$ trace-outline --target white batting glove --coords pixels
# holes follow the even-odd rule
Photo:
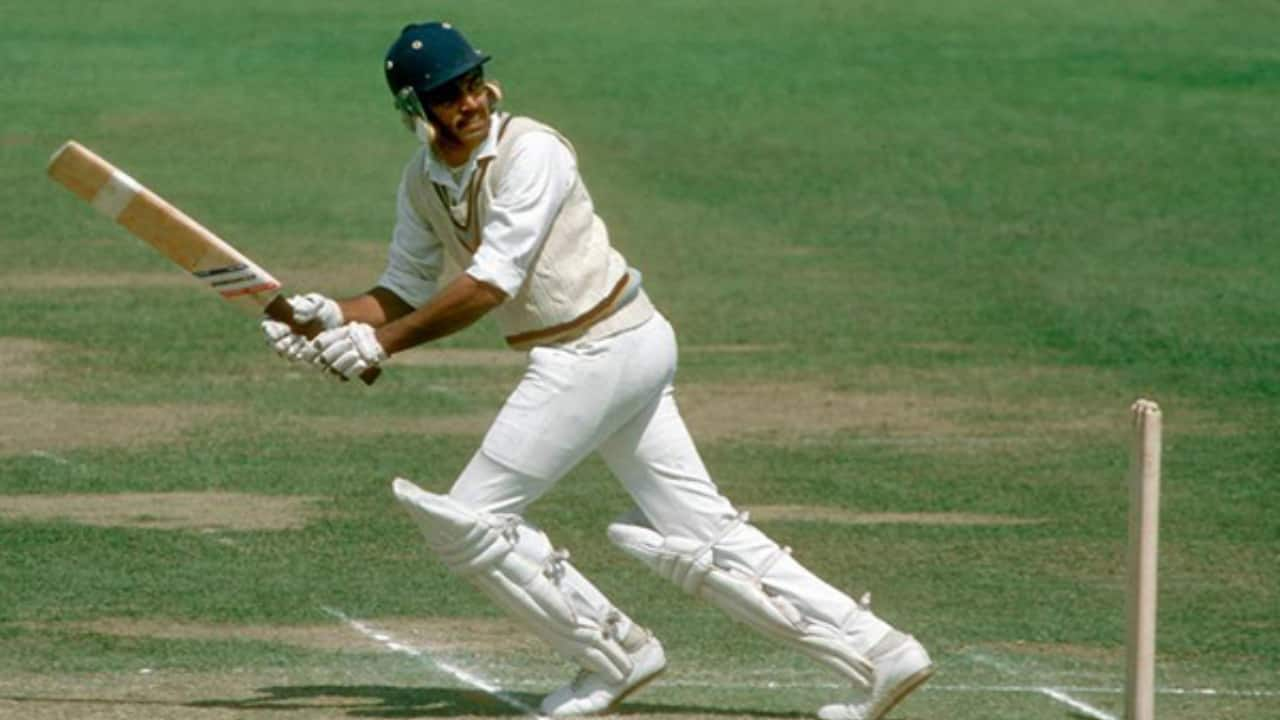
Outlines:
[[[310,342],[319,353],[312,362],[338,376],[348,379],[356,377],[371,367],[376,367],[389,357],[376,339],[374,330],[371,326],[363,323],[350,323],[339,328],[323,332]]]
[[[289,297],[287,301],[293,309],[295,322],[299,325],[305,325],[314,320],[319,320],[325,329],[329,330],[341,327],[344,323],[343,314],[337,302],[319,293],[309,293],[304,295],[296,295]]]
[[[292,331],[288,324],[269,319],[264,319],[261,324],[267,343],[280,356],[293,362],[309,362],[314,359],[318,352],[312,344],[304,337]]]

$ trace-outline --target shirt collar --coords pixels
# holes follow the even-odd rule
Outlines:
[[[480,160],[497,156],[498,136],[506,114],[496,112],[491,114],[491,121],[488,136],[476,149],[468,160],[459,168],[452,168],[437,157],[433,146],[429,146],[425,158],[425,170],[432,181],[458,193],[467,186]]]

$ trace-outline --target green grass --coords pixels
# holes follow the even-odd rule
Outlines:
[[[496,611],[432,560],[388,495],[395,474],[446,488],[479,442],[475,434],[424,436],[394,422],[493,411],[520,369],[390,366],[376,388],[340,387],[287,370],[263,348],[254,324],[193,287],[110,284],[124,273],[171,274],[168,262],[42,177],[49,153],[71,136],[96,149],[302,290],[349,292],[367,287],[381,270],[399,172],[413,145],[393,114],[380,73],[381,54],[400,26],[429,11],[453,20],[494,58],[511,109],[549,121],[571,137],[601,216],[681,336],[681,383],[806,384],[914,403],[938,429],[904,435],[886,427],[781,438],[750,436],[700,443],[719,484],[741,505],[826,505],[855,511],[999,514],[1045,520],[1013,527],[762,523],[825,577],[853,591],[874,590],[877,610],[923,638],[940,660],[939,686],[1120,686],[1124,619],[1126,404],[1143,394],[1161,401],[1166,417],[1159,644],[1162,685],[1275,691],[1280,654],[1276,476],[1280,476],[1280,257],[1275,229],[1280,160],[1280,13],[1272,3],[1144,2],[734,2],[460,3],[166,3],[133,1],[91,5],[57,1],[8,8],[0,32],[0,183],[0,343],[26,338],[48,344],[36,375],[0,366],[0,400],[63,401],[62,408],[116,408],[127,427],[130,407],[169,407],[175,421],[197,418],[178,435],[125,447],[73,446],[53,461],[26,448],[0,456],[0,495],[218,490],[322,497],[327,513],[301,530],[209,534],[0,519],[0,644],[0,671],[21,678],[98,677],[145,667],[200,673],[262,672],[260,703],[195,691],[188,709],[267,709],[335,700],[335,715],[402,716],[513,712],[464,692],[426,662],[388,653],[305,650],[263,641],[119,637],[66,624],[116,618],[265,625],[334,623],[325,606],[359,617],[496,617]],[[669,638],[675,680],[627,706],[639,714],[809,714],[822,673],[661,584],[602,541],[605,526],[629,501],[595,459],[573,473],[530,513],[614,599]],[[1058,718],[1066,708],[1039,694],[934,691],[911,698],[899,717]],[[1160,696],[1160,717],[1270,718],[1275,696]],[[563,672],[518,656],[498,670],[529,703]],[[738,667],[746,677],[772,669],[806,688],[726,689]],[[487,321],[443,345],[497,350],[500,339]],[[308,431],[313,417],[388,430],[381,434]],[[762,345],[754,354],[698,353],[699,345]],[[1085,698],[1114,714],[1118,696]]]

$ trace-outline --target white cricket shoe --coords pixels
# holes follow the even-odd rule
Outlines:
[[[613,683],[599,673],[583,670],[569,683],[546,696],[541,703],[541,711],[544,715],[554,717],[565,717],[600,714],[613,708],[628,696],[638,690],[657,677],[666,667],[665,653],[659,641],[646,631],[634,650],[627,648],[633,664],[632,670],[622,682]]]
[[[922,645],[911,636],[893,630],[869,651],[868,656],[874,667],[873,685],[869,697],[861,702],[845,704],[829,704],[818,710],[820,720],[880,720],[907,695],[927,680],[934,673],[934,666]]]

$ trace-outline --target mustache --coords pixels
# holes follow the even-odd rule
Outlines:
[[[479,109],[473,112],[460,115],[455,119],[454,128],[461,128],[466,127],[480,120],[484,120],[487,114],[483,109]]]

